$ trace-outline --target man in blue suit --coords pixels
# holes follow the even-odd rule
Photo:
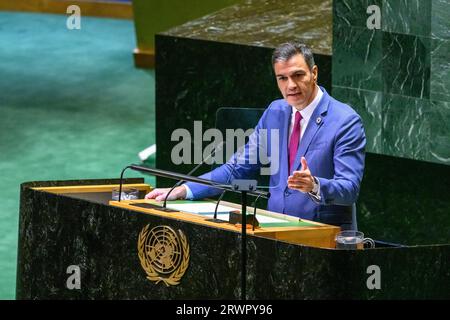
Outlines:
[[[274,51],[272,61],[279,89],[284,99],[273,101],[265,111],[246,146],[246,150],[261,148],[259,132],[266,130],[269,142],[274,131],[280,134],[277,153],[268,145],[264,145],[268,156],[273,161],[278,161],[275,172],[270,176],[270,190],[271,196],[268,203],[268,210],[288,214],[302,218],[340,226],[343,230],[350,228],[352,222],[351,207],[357,200],[364,169],[365,147],[366,141],[363,125],[360,117],[351,107],[332,98],[325,89],[317,85],[318,68],[315,64],[311,49],[303,44],[293,42],[283,44]],[[239,155],[235,154],[228,162],[201,177],[224,183],[236,179],[248,178],[260,168],[259,163],[248,162],[250,152],[244,152]],[[199,199],[216,195],[221,191],[217,189],[193,183],[187,183],[173,190],[168,199]],[[155,189],[145,197],[163,201],[169,189]]]

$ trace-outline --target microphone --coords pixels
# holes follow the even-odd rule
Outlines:
[[[191,175],[197,170],[207,161],[212,157],[214,156],[217,150],[221,150],[223,148],[224,142],[223,140],[216,148],[214,148],[212,152],[205,158],[195,167],[190,171],[189,172],[187,175]],[[184,182],[186,181],[182,180],[179,180],[178,182],[173,185],[173,186],[169,191],[164,199],[164,200],[163,208],[166,208],[167,200],[170,194],[175,188],[179,186]]]
[[[242,150],[245,150],[245,146],[244,144],[243,148],[236,153],[237,155],[234,159],[233,166],[231,171],[228,177],[226,184],[230,184],[230,180],[233,175],[237,162],[238,156],[240,157]],[[217,201],[215,208],[214,215],[212,221],[218,221],[217,218],[218,207],[220,202],[225,194],[226,190],[223,190]]]
[[[258,195],[254,202],[253,207],[254,205],[254,211],[253,215],[254,219],[253,220],[252,228],[253,232],[255,230],[255,226],[257,221],[256,217],[257,203],[257,202],[261,196],[262,195]]]

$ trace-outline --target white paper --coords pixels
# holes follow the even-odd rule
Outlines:
[[[214,213],[215,211],[216,204],[214,203],[199,203],[193,202],[192,204],[190,203],[175,204],[169,203],[167,205],[168,208],[180,211],[184,211],[187,212],[200,214],[209,213]],[[238,210],[238,209],[231,207],[220,205],[219,206],[217,212],[220,213],[227,213],[227,216],[230,211]]]
[[[181,211],[204,215],[204,216],[212,218],[214,214],[216,203],[199,203],[194,202],[192,203],[172,204],[167,204],[168,208],[176,210]],[[217,219],[227,221],[229,221],[229,211],[240,210],[235,208],[227,206],[219,205],[217,212]],[[259,214],[257,214],[257,220],[261,223],[287,223],[290,221]]]
[[[259,214],[258,216],[258,213],[256,217],[259,223],[288,223],[289,221],[281,219],[271,217]],[[227,221],[229,221],[229,214],[225,213],[223,213],[217,215],[217,219]],[[213,218],[213,214],[207,214],[205,216]]]

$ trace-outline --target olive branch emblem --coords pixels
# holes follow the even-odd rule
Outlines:
[[[182,231],[175,232],[172,228],[164,226],[159,226],[149,230],[150,225],[148,224],[140,232],[138,240],[138,254],[141,265],[147,275],[148,280],[158,283],[161,281],[167,286],[179,284],[182,277],[188,268],[190,256],[189,255],[189,246],[186,237]],[[166,253],[164,262],[170,265],[170,270],[175,269],[167,276],[163,276],[163,271],[161,267],[155,266],[161,260],[160,256],[164,254],[165,250],[173,247],[181,247],[182,252],[171,252],[170,256]],[[147,248],[149,240],[158,241],[157,236],[163,237],[170,240],[169,244],[164,245],[160,245],[157,249],[153,248],[150,254]],[[180,255],[178,260],[174,259],[174,253]]]

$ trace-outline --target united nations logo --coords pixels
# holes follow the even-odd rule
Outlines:
[[[163,281],[167,286],[174,285],[178,285],[180,280],[188,268],[189,262],[189,246],[185,235],[178,229],[178,233],[171,228],[166,226],[157,226],[149,230],[150,225],[146,225],[139,234],[138,245],[138,253],[141,265],[147,275],[147,279],[157,282]]]

